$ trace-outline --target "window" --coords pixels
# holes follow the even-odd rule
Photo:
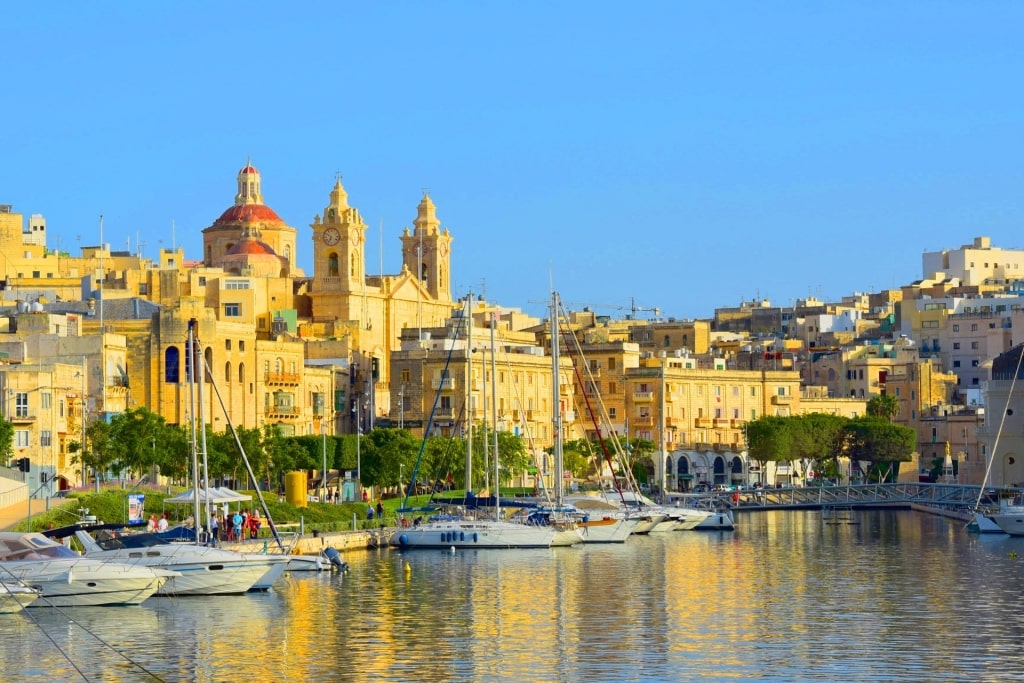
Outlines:
[[[954,350],[958,350],[961,348],[961,344],[958,342],[954,342],[953,346]]]
[[[40,446],[45,447],[51,446],[51,432],[48,430],[42,430],[40,433]]]
[[[411,377],[411,372],[409,368],[403,368],[401,371],[401,382],[409,382]]]
[[[225,363],[224,375],[225,381],[227,383],[229,383],[232,381],[232,370],[230,361]]]
[[[245,372],[244,363],[240,363],[238,367],[238,381],[240,384],[245,382]]]
[[[975,359],[971,361],[972,367],[978,367],[979,365],[979,360]]]
[[[959,326],[958,324],[954,324],[952,327],[952,330],[954,333],[959,332]]]
[[[953,363],[953,367],[955,368],[959,368],[961,365],[961,361],[959,360],[954,360]]]
[[[164,381],[176,384],[180,381],[181,373],[181,353],[176,346],[168,346],[166,351],[164,351]]]
[[[615,419],[616,417],[616,408],[614,407],[610,407],[608,408],[609,418],[611,419]]]
[[[51,410],[51,403],[52,395],[48,392],[43,392],[40,394],[41,400],[41,408],[44,410]]]
[[[224,306],[224,313],[225,317],[240,317],[240,304],[236,303],[225,303]]]
[[[230,339],[226,339],[225,342],[225,350],[230,351],[232,348],[232,343]]]
[[[240,353],[245,351],[245,341],[243,340],[239,340],[238,344]]]
[[[974,332],[978,331],[978,326],[976,323],[972,323],[974,324],[971,324],[971,331]]]
[[[225,283],[224,290],[246,290],[250,289],[250,282],[247,280],[242,280],[228,279]]]
[[[616,382],[612,381],[610,381],[608,385],[609,387],[609,394],[614,395],[617,393],[617,387]]]
[[[26,448],[30,446],[30,432],[27,430],[15,430],[15,446],[21,448]]]
[[[608,370],[612,370],[616,369],[616,359],[614,358],[609,358],[608,361]]]
[[[980,343],[977,341],[975,341],[971,343],[971,349],[974,350],[978,350],[980,347]]]
[[[201,286],[206,286],[207,282],[207,278],[204,276],[199,276],[198,279],[198,285]]]
[[[27,418],[29,414],[28,405],[28,394],[26,393],[20,392],[15,394],[15,416],[19,418]]]

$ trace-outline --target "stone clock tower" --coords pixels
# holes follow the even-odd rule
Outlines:
[[[451,301],[450,264],[450,251],[452,238],[448,230],[441,231],[434,204],[429,196],[425,194],[417,208],[417,216],[412,233],[406,227],[401,237],[402,244],[403,266],[416,276],[432,297],[439,302]]]
[[[357,209],[348,205],[348,196],[339,179],[332,190],[328,206],[324,208],[323,218],[315,217],[311,227],[313,231],[314,287],[316,292],[329,292],[337,294],[349,294],[361,292],[365,286],[365,234],[367,227]]]

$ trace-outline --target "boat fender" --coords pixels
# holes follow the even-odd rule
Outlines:
[[[406,534],[402,534],[399,538],[399,543],[403,546],[408,545],[408,537]]]
[[[478,536],[476,532],[475,531],[472,535],[473,542],[477,542],[478,538]]]
[[[460,539],[459,537],[460,542],[464,542],[465,540],[465,536],[464,532],[460,532]]]

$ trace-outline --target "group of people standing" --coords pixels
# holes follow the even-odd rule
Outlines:
[[[245,538],[257,538],[261,525],[261,519],[258,510],[237,510],[232,514],[227,506],[222,509],[217,509],[211,514],[210,527],[214,538],[219,541],[239,541]]]

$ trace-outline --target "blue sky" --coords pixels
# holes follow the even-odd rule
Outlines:
[[[311,270],[310,221],[325,205],[337,171],[370,227],[368,271],[380,271],[382,233],[384,272],[398,272],[401,229],[411,225],[423,187],[428,189],[453,237],[453,285],[458,296],[472,289],[501,304],[542,314],[551,279],[569,305],[619,315],[632,305],[660,308],[663,316],[700,317],[759,296],[783,306],[810,295],[829,298],[904,284],[921,276],[921,251],[955,248],[985,234],[998,246],[1019,247],[1024,182],[1022,2],[483,2],[22,3],[6,7],[0,65],[4,95],[0,116],[0,202],[47,217],[52,248],[99,243],[98,216],[104,214],[104,239],[117,249],[141,239],[148,256],[171,243],[171,223],[189,258],[201,259],[201,232],[233,202],[236,172],[250,156],[263,175],[264,200],[300,232],[299,263]]]

